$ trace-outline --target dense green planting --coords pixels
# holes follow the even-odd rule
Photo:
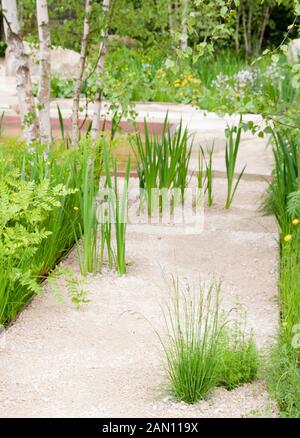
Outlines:
[[[223,386],[230,390],[244,383],[252,381],[256,378],[258,364],[258,354],[252,338],[245,335],[245,331],[239,322],[229,324],[229,315],[225,315],[220,308],[220,293],[221,287],[219,283],[213,283],[209,286],[201,283],[195,291],[188,285],[183,286],[178,279],[172,278],[172,285],[173,299],[164,312],[167,336],[160,338],[163,346],[166,358],[166,370],[172,394],[178,399],[192,404],[202,399],[216,386]]]
[[[13,319],[33,293],[42,291],[39,284],[48,273],[70,248],[74,240],[74,229],[77,230],[79,219],[72,212],[74,207],[77,203],[77,195],[76,183],[73,170],[80,159],[74,152],[58,151],[50,154],[47,160],[44,159],[43,151],[29,152],[24,145],[20,144],[8,151],[4,145],[0,145],[1,167],[0,175],[1,199],[1,218],[0,239],[1,243],[0,256],[1,260],[0,323],[6,323]]]
[[[270,187],[268,201],[265,206],[274,213],[280,228],[280,279],[279,283],[280,295],[280,326],[278,336],[278,343],[272,354],[269,380],[271,390],[277,400],[282,416],[289,417],[299,417],[300,413],[299,395],[300,391],[300,374],[299,349],[300,345],[298,339],[300,316],[299,272],[300,238],[298,226],[300,222],[300,203],[298,174],[299,158],[299,148],[298,131],[282,129],[273,132],[275,164],[273,181]]]

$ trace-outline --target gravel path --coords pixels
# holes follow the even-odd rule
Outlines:
[[[271,343],[276,330],[278,317],[277,298],[278,245],[276,227],[272,218],[261,216],[257,211],[267,183],[255,181],[242,181],[232,209],[226,212],[222,207],[225,199],[225,179],[215,179],[215,207],[205,210],[205,229],[200,235],[176,235],[150,234],[137,227],[128,230],[128,256],[131,263],[127,276],[121,278],[111,272],[88,278],[86,287],[92,301],[77,311],[70,303],[57,304],[47,286],[45,295],[34,299],[6,333],[6,347],[0,350],[0,417],[30,416],[71,417],[115,417],[216,417],[275,416],[274,407],[269,398],[263,381],[258,381],[229,392],[223,389],[214,390],[207,399],[193,406],[177,402],[168,396],[162,364],[161,348],[153,327],[161,328],[161,305],[169,293],[162,273],[174,273],[188,278],[190,282],[198,282],[199,276],[204,280],[218,276],[223,282],[222,299],[225,309],[234,306],[238,299],[247,311],[249,327],[253,328],[258,346],[264,349]],[[77,270],[75,252],[63,262]]]

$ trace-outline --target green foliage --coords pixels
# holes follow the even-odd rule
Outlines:
[[[79,231],[83,226],[79,212],[80,188],[82,184],[83,171],[85,164],[82,148],[76,150],[65,150],[63,145],[57,145],[56,149],[51,150],[47,158],[44,157],[44,148],[36,144],[35,153],[30,150],[22,143],[0,144],[0,194],[2,211],[0,219],[0,261],[1,267],[0,286],[0,323],[6,323],[13,319],[18,312],[34,293],[41,293],[40,283],[69,250],[80,235]],[[79,292],[77,297],[74,291],[73,302],[83,301],[85,297]],[[99,176],[99,165],[96,161],[95,167]]]
[[[242,130],[242,115],[241,117],[238,126],[227,128],[226,133],[227,138],[225,152],[225,158],[227,181],[227,193],[226,208],[229,209],[232,203],[235,194],[241,179],[244,173],[246,165],[242,170],[238,176],[236,181],[234,185],[235,170],[240,143]]]
[[[172,394],[178,399],[187,403],[195,403],[204,398],[216,386],[221,385],[229,389],[233,389],[242,384],[254,380],[257,374],[258,362],[258,354],[252,338],[246,338],[245,332],[240,323],[236,322],[232,331],[228,324],[228,316],[221,312],[220,305],[220,284],[214,282],[208,286],[200,283],[199,288],[193,291],[188,284],[183,285],[178,279],[172,278],[172,300],[164,312],[166,331],[166,337],[159,336],[165,353],[166,361],[166,370]]]
[[[63,288],[64,290],[63,280],[65,281],[65,285],[67,292],[69,298],[74,305],[78,308],[83,304],[89,303],[91,301],[88,297],[88,291],[81,288],[83,281],[77,278],[74,273],[72,269],[65,267],[60,266],[49,273],[47,280],[51,288],[52,292],[55,297],[57,302],[63,303],[64,301]]]
[[[279,342],[276,348],[272,351],[271,362],[269,372],[269,387],[277,402],[280,410],[281,417],[290,418],[299,418],[300,414],[300,378],[299,355],[295,351],[291,345],[284,340],[279,339]]]
[[[187,286],[183,291],[178,279],[172,278],[172,285],[174,296],[170,305],[164,313],[167,333],[167,338],[162,340],[166,358],[166,370],[172,393],[177,399],[190,403],[194,403],[204,398],[211,389],[217,384],[218,354],[219,339],[222,331],[222,326],[219,302],[220,284],[212,284],[206,292],[204,285],[199,285],[199,290],[193,294]]]
[[[273,350],[270,364],[269,377],[269,385],[271,392],[278,403],[281,416],[298,418],[300,414],[300,382],[299,343],[295,342],[300,319],[300,300],[299,287],[300,281],[299,266],[300,254],[299,203],[299,151],[298,132],[293,130],[279,129],[273,131],[275,164],[273,179],[270,189],[269,205],[276,217],[282,237],[281,241],[280,278],[279,286],[280,294],[280,326],[277,345]]]
[[[203,148],[201,146],[200,148],[202,157],[204,161],[205,166],[206,178],[205,193],[207,193],[208,199],[208,206],[211,207],[213,203],[213,161],[214,147],[214,143],[211,148],[207,148],[206,153],[205,153]]]
[[[290,219],[287,213],[292,213],[298,205],[296,205],[297,195],[293,193],[296,192],[298,187],[298,173],[299,141],[298,136],[293,130],[281,129],[271,130],[274,143],[273,151],[275,163],[272,182],[269,187],[268,196],[265,206],[266,210],[274,214],[283,233],[288,233],[290,226]]]
[[[0,261],[3,279],[1,283],[3,288],[0,292],[0,323],[5,323],[15,315],[19,307],[24,304],[22,293],[25,288],[25,296],[42,291],[38,281],[39,277],[39,250],[50,236],[52,232],[48,225],[48,217],[56,210],[60,209],[62,200],[71,193],[63,184],[53,185],[49,179],[43,179],[39,182],[23,180],[20,171],[11,164],[9,171],[1,169],[0,174],[0,200],[1,204],[0,225]],[[11,292],[14,297],[12,302]]]
[[[87,138],[83,138],[78,146],[82,151],[82,155],[83,165],[77,178],[81,183],[79,187],[79,205],[77,207],[81,221],[80,231],[81,237],[81,242],[77,242],[78,252],[81,270],[81,274],[86,276],[89,273],[96,273],[98,268],[97,255],[97,242],[98,234],[97,207],[96,200],[99,189],[100,178],[102,165],[102,151],[101,147],[93,147]]]
[[[140,132],[136,132],[132,139],[132,145],[138,165],[137,171],[139,178],[140,188],[146,191],[147,198],[148,214],[152,213],[156,205],[152,205],[152,200],[155,189],[180,189],[182,198],[187,184],[188,174],[188,168],[191,154],[192,146],[188,144],[189,136],[186,128],[184,129],[181,121],[176,131],[172,133],[166,116],[161,137],[156,134],[150,135],[146,119],[144,123],[145,139],[144,143]]]

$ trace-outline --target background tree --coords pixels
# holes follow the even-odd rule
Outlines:
[[[104,20],[101,34],[98,57],[96,69],[96,75],[101,78],[102,73],[103,75],[106,52],[106,41],[108,33],[108,27],[109,9],[111,4],[109,0],[103,0],[103,5],[102,5],[104,16]],[[102,95],[103,91],[101,86],[96,95],[93,111],[92,125],[91,130],[91,136],[94,140],[98,137],[100,126],[100,119],[101,107]]]
[[[50,144],[51,142],[50,104],[50,91],[51,69],[51,42],[48,11],[47,0],[37,0],[36,3],[37,17],[39,37],[39,42],[40,48],[39,53],[40,71],[40,75],[38,95],[38,108],[40,131],[40,139],[42,144]]]
[[[80,63],[79,68],[78,75],[75,82],[73,103],[72,118],[72,142],[73,148],[77,146],[79,139],[79,113],[80,95],[83,77],[86,62],[88,42],[88,39],[90,31],[90,18],[92,9],[91,4],[91,0],[85,0],[85,14],[83,32],[81,45],[80,58]]]
[[[4,26],[7,45],[13,57],[15,66],[17,91],[22,125],[24,136],[29,144],[38,138],[38,127],[33,95],[32,88],[32,84],[28,56],[25,51],[24,45],[21,37],[16,0],[2,0],[2,6],[4,21]]]

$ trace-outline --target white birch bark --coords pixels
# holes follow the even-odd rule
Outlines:
[[[38,94],[38,107],[40,131],[40,139],[42,144],[50,144],[52,139],[51,138],[50,107],[50,92],[51,70],[51,43],[48,11],[47,0],[36,0],[36,6],[40,49],[39,53],[40,69],[40,80]]]
[[[173,11],[173,7],[172,0],[168,0],[168,9],[169,27],[170,37],[173,44],[174,34],[174,26]]]
[[[88,39],[90,28],[91,1],[92,0],[86,0],[85,5],[85,15],[83,33],[81,44],[80,61],[79,69],[75,84],[73,103],[72,118],[72,143],[73,147],[77,147],[79,139],[79,115],[80,93],[86,60]]]
[[[180,41],[180,46],[181,50],[185,51],[187,49],[188,45],[188,35],[187,22],[188,4],[188,0],[182,0],[182,23],[181,27],[182,27],[181,31],[182,37]]]
[[[19,103],[23,134],[26,140],[29,144],[36,140],[38,135],[38,128],[32,88],[32,83],[30,71],[28,55],[26,54],[23,42],[20,36],[20,28],[17,11],[17,5],[16,0],[2,0],[2,6],[4,18],[4,27],[7,45],[12,54],[14,60],[15,68],[16,82],[18,99]]]
[[[92,126],[91,131],[91,139],[96,140],[98,136],[100,127],[101,99],[102,101],[102,91],[100,90],[97,94],[96,99],[94,103],[93,114]],[[107,22],[107,18],[105,18],[105,22],[104,27],[101,33],[101,39],[99,49],[98,58],[98,62],[97,66],[96,71],[97,76],[99,76],[103,73],[106,53],[106,41],[108,30]],[[103,0],[103,4],[102,6],[105,17],[107,17],[110,5],[110,0]]]

